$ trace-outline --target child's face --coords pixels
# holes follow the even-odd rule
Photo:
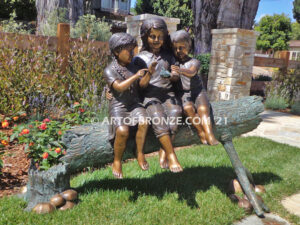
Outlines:
[[[148,44],[150,49],[154,51],[160,51],[160,50],[164,43],[164,35],[163,31],[156,29],[152,28],[148,37]]]
[[[123,49],[118,53],[116,53],[116,55],[118,59],[118,60],[121,64],[126,65],[130,64],[134,56],[134,51],[135,47],[133,46],[134,47],[130,47]]]
[[[180,41],[182,42],[174,42],[172,43],[173,47],[173,51],[176,58],[180,60],[184,60],[188,55],[190,50],[190,47],[188,43],[184,41]]]

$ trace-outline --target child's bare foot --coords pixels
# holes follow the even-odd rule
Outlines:
[[[137,157],[138,163],[141,169],[144,170],[144,171],[149,169],[149,165],[147,161],[146,162],[144,154],[142,154]]]
[[[122,169],[122,165],[121,162],[118,162],[114,161],[112,168],[112,172],[114,177],[118,179],[122,179],[123,177]]]
[[[168,161],[166,155],[165,151],[162,149],[160,149],[159,154],[159,159],[160,167],[163,169],[169,169]]]
[[[213,134],[209,134],[207,140],[207,142],[208,144],[213,146],[214,145],[218,145],[219,143],[216,139]]]
[[[202,143],[202,144],[207,145],[208,144],[206,140],[205,133],[206,132],[202,131],[198,133],[198,135]]]
[[[181,166],[178,161],[176,156],[175,153],[171,153],[168,157],[169,164],[169,168],[171,172],[175,173],[182,172],[183,170]]]

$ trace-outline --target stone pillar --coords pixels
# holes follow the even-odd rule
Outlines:
[[[134,16],[127,16],[125,20],[127,24],[127,32],[137,39],[139,47],[143,46],[142,45],[142,42],[140,36],[140,28],[144,20],[149,19],[155,17],[159,17],[165,20],[166,24],[167,24],[170,35],[173,32],[177,31],[177,25],[180,24],[180,19],[176,18],[172,18],[164,17],[159,16],[150,14],[140,14],[142,15]]]
[[[207,89],[210,102],[211,101],[215,101],[236,99],[250,95],[250,91],[252,75],[252,70],[254,62],[254,56],[255,52],[256,40],[258,33],[254,31],[235,28],[228,29],[218,29],[212,30],[213,37],[212,42],[211,58]]]

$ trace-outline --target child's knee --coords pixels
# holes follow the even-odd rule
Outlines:
[[[116,131],[116,135],[121,138],[128,138],[129,134],[129,130],[128,126],[119,126]]]

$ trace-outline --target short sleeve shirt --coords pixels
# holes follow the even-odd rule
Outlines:
[[[202,88],[202,81],[200,76],[197,71],[197,74],[191,78],[188,77],[183,75],[180,75],[180,80],[181,84],[178,86],[180,87],[179,90],[187,92],[188,91],[194,90],[198,90]],[[196,59],[192,59],[182,64],[180,64],[180,68],[187,69],[191,68],[192,66],[196,66],[198,72],[202,64]]]
[[[130,111],[136,107],[140,102],[140,100],[138,90],[138,82],[136,81],[131,85],[129,89],[128,89],[123,92],[119,92],[115,90],[112,86],[113,84],[116,80],[123,81],[129,78],[134,74],[130,69],[130,67],[127,67],[126,70],[123,75],[117,72],[115,68],[113,67],[113,63],[111,63],[104,71],[103,77],[112,92],[113,98],[110,103],[112,108],[113,107],[124,107],[129,111]]]

